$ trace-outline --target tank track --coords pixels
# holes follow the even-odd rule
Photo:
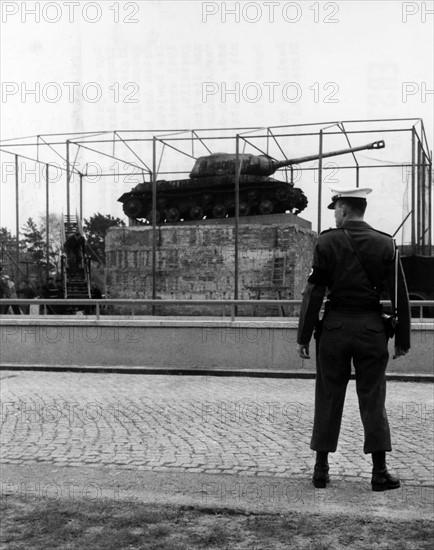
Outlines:
[[[189,180],[162,181],[158,183],[157,202],[157,223],[172,223],[182,220],[186,221],[230,217],[235,215],[235,201],[233,187],[233,178],[227,178],[228,182],[222,181],[216,182],[214,178],[202,178],[199,185]],[[254,176],[240,176],[239,208],[240,216],[255,215],[264,215],[289,211],[298,214],[306,208],[308,202],[307,198],[301,189],[292,187],[289,183],[264,177],[264,181],[258,182],[258,178]],[[119,200],[123,205],[124,212],[128,217],[152,223],[152,187],[150,183],[142,183],[129,193],[125,193]],[[214,181],[203,181],[208,179]]]

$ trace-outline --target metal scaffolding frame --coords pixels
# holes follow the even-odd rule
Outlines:
[[[46,195],[46,222],[49,223],[50,195],[49,180],[50,168],[60,169],[65,175],[65,199],[67,216],[71,214],[71,180],[74,174],[79,178],[79,217],[83,218],[83,183],[90,176],[87,162],[81,170],[77,168],[77,157],[85,153],[93,159],[107,159],[124,164],[124,171],[101,172],[100,177],[124,177],[140,174],[144,181],[151,181],[153,190],[152,207],[153,252],[152,257],[152,297],[156,299],[157,207],[158,177],[168,174],[185,174],[186,171],[161,170],[163,159],[169,150],[191,159],[215,152],[215,147],[225,141],[236,155],[235,202],[234,230],[235,234],[235,250],[234,299],[238,299],[239,257],[239,187],[241,166],[240,156],[248,147],[261,154],[269,155],[272,147],[287,160],[282,140],[287,139],[314,138],[318,139],[318,168],[300,167],[300,172],[318,169],[318,195],[317,232],[321,230],[321,218],[324,171],[330,168],[323,164],[324,144],[330,136],[343,136],[348,146],[352,148],[351,139],[355,136],[365,134],[405,133],[409,135],[411,158],[408,162],[383,164],[377,161],[372,164],[360,165],[356,155],[352,153],[353,165],[338,166],[340,170],[356,170],[356,186],[359,186],[360,171],[376,168],[409,168],[411,180],[411,203],[410,210],[398,227],[395,234],[409,221],[411,229],[411,252],[426,255],[432,255],[432,159],[422,118],[396,118],[318,122],[262,127],[129,130],[118,130],[44,134],[0,141],[0,152],[15,157],[16,243],[16,252],[18,257],[20,207],[19,198],[19,159],[24,159],[45,165]],[[285,177],[292,182],[294,177],[294,168],[284,168]],[[61,160],[65,166],[60,166],[46,156],[50,154]],[[23,153],[33,151],[33,157]],[[49,246],[47,229],[47,252]]]

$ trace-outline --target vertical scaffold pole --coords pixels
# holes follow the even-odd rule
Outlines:
[[[20,233],[19,226],[19,172],[18,155],[15,155],[15,185],[16,207],[16,252],[15,250],[16,256],[16,265],[19,266],[19,237]],[[18,270],[17,273],[18,276]]]
[[[80,220],[83,220],[83,174],[80,173],[79,194],[79,198],[80,202],[79,207],[80,216]]]
[[[70,151],[69,142],[67,139],[66,144],[66,190],[67,198],[66,196],[67,202],[67,221],[69,224],[70,218],[70,176],[71,178],[70,169]]]
[[[422,192],[423,194],[421,173],[422,157],[421,144],[419,138],[417,141],[417,185],[416,189],[417,209],[417,219],[416,234],[417,252],[424,254],[421,252],[423,245],[423,223],[422,200]]]
[[[152,226],[153,230],[152,237],[152,299],[156,299],[156,247],[157,239],[156,216],[156,195],[157,191],[156,186],[157,173],[156,146],[156,139],[154,136],[153,141],[153,157],[152,180]],[[152,312],[154,315],[154,306],[152,306]]]
[[[421,143],[421,164],[422,162],[421,171],[421,202],[422,224],[422,255],[426,255],[427,241],[427,235],[426,235],[429,225],[427,217],[426,190],[426,156]]]
[[[238,294],[239,262],[238,246],[239,234],[239,192],[240,168],[239,145],[239,136],[237,133],[236,140],[236,157],[235,192],[235,232],[234,236],[235,240],[234,245],[234,275],[235,279],[234,284],[234,299],[238,301]]]
[[[416,254],[416,210],[415,187],[415,129],[413,126],[412,131],[412,159],[411,182],[411,210],[412,214],[411,219],[411,236],[412,254]]]
[[[429,207],[428,216],[428,254],[431,255],[432,245],[432,226],[433,222],[432,201],[432,155],[431,156],[427,165],[427,169],[428,191],[428,203]]]
[[[318,172],[318,230],[317,228],[318,234],[321,232],[321,219],[322,197],[322,171],[323,167],[322,163],[323,145],[323,130],[320,130],[319,139],[319,156],[318,163],[319,161]]]
[[[46,278],[48,283],[49,273],[49,166],[50,165],[46,164],[46,170],[45,174],[46,184]]]

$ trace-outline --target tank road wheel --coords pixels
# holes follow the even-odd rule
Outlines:
[[[227,213],[227,210],[224,204],[219,203],[215,205],[212,210],[212,214],[214,218],[222,218],[226,217]]]
[[[125,214],[129,217],[134,218],[142,217],[142,203],[140,199],[136,197],[127,198],[123,204],[123,210]]]
[[[173,207],[171,208],[167,209],[165,213],[165,218],[168,223],[174,223],[180,220],[180,213],[178,209]]]
[[[250,208],[249,204],[245,201],[240,201],[239,206],[239,215],[242,216],[248,216],[250,212]]]
[[[286,205],[290,200],[292,196],[292,189],[288,186],[284,186],[286,187],[281,187],[276,190],[275,195],[277,201]]]
[[[149,222],[151,225],[153,222],[152,210],[150,210],[146,213],[145,217]],[[161,220],[161,214],[159,210],[156,210],[156,223],[158,224]]]
[[[274,209],[274,205],[272,201],[268,199],[264,199],[266,200],[262,200],[259,206],[259,211],[261,215],[265,215],[273,213]]]
[[[192,220],[200,220],[203,218],[204,214],[204,212],[201,206],[197,205],[191,208],[189,212],[189,215]]]
[[[167,206],[168,202],[168,198],[163,196],[158,196],[157,194],[157,208],[161,210],[164,210]]]
[[[259,198],[259,192],[256,190],[253,189],[248,191],[247,196],[248,201],[250,204],[255,203],[257,203]]]
[[[226,209],[226,211],[229,217],[231,217],[235,216],[235,200],[231,198],[231,199],[226,200],[224,204]]]
[[[211,193],[204,193],[201,198],[200,202],[200,206],[201,206],[204,212],[204,215],[208,218],[212,218],[213,196]]]

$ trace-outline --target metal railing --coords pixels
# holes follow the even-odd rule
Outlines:
[[[83,257],[83,264],[85,275],[86,285],[87,289],[88,297],[91,298],[91,261],[90,257],[86,253]]]
[[[0,299],[0,310],[4,310],[2,306],[9,306],[16,305],[20,306],[35,305],[42,306],[42,315],[47,315],[49,306],[60,306],[64,308],[77,308],[81,307],[86,310],[92,309],[92,314],[96,319],[100,319],[102,311],[107,312],[111,306],[130,307],[130,315],[134,318],[137,307],[150,306],[150,315],[156,316],[155,310],[171,306],[186,308],[201,306],[220,308],[220,314],[215,315],[226,319],[226,312],[228,308],[232,322],[238,317],[243,318],[247,315],[238,315],[238,307],[252,307],[252,314],[257,306],[273,306],[277,309],[275,317],[279,317],[278,309],[282,306],[301,306],[302,300],[165,300],[143,299],[82,299]],[[410,300],[410,308],[419,308],[419,317],[422,321],[424,308],[434,308],[434,300]],[[380,301],[385,306],[391,306],[390,301]],[[267,315],[268,318],[274,315]]]

